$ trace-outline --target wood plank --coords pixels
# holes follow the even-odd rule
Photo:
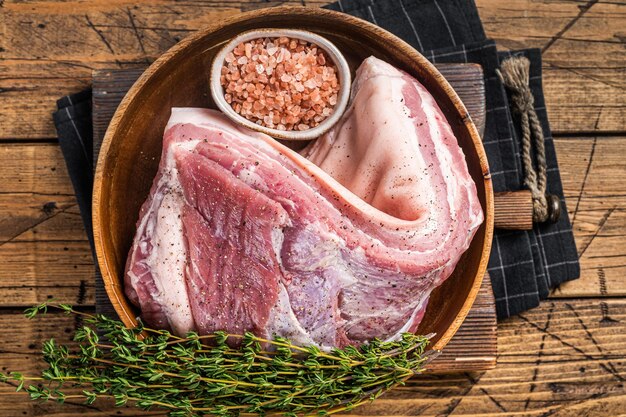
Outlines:
[[[517,0],[513,2],[504,0],[476,0],[487,35],[495,39],[501,49],[517,49],[535,47],[543,49],[544,88],[551,127],[555,133],[606,131],[626,131],[626,126],[626,61],[623,54],[626,41],[624,34],[624,20],[626,16],[626,3],[609,1]]]
[[[623,177],[626,172],[626,137],[590,137],[584,138],[556,139],[555,144],[558,153],[565,194],[581,260],[581,279],[563,284],[553,295],[563,297],[618,295],[626,295],[626,231],[626,182]]]
[[[41,241],[37,239],[29,242],[12,242],[6,243],[0,247],[0,258],[2,262],[2,268],[0,272],[0,294],[3,306],[18,306],[31,305],[46,299],[57,299],[81,305],[92,302],[94,296],[93,267],[91,253],[86,242],[59,241]]]
[[[274,4],[270,2],[230,0],[168,3],[163,0],[137,4],[127,0],[90,2],[6,1],[0,16],[1,39],[0,50],[0,115],[0,138],[19,139],[56,137],[50,116],[57,97],[83,89],[90,84],[91,70],[116,66],[122,68],[143,66],[193,30],[240,11]],[[624,40],[622,24],[626,6],[613,2],[598,2],[578,18],[585,1],[523,0],[511,3],[505,0],[478,0],[478,5],[488,36],[495,38],[503,48],[547,47],[544,59],[546,98],[553,129],[557,132],[588,131],[626,131],[626,96],[623,92],[626,75],[623,54]],[[557,37],[561,30],[573,21],[572,27]],[[309,1],[308,5],[319,6],[327,2]],[[284,3],[302,4],[296,0],[290,0]]]
[[[497,325],[495,307],[495,301],[489,277],[486,276],[472,307],[465,320],[439,357],[433,360],[428,372],[437,373],[466,372],[474,372],[492,369],[496,366],[497,344]]]
[[[371,416],[375,415],[398,416],[418,415],[425,416],[469,415],[526,416],[542,416],[619,415],[626,405],[626,389],[623,382],[626,377],[626,340],[623,336],[626,332],[626,299],[591,299],[570,301],[560,300],[549,301],[519,317],[506,320],[498,325],[498,368],[482,373],[442,375],[423,375],[387,394],[375,402],[356,409],[352,415]],[[28,321],[15,312],[0,315],[0,325],[5,331],[0,334],[0,366],[5,370],[20,370],[33,373],[42,365],[35,355],[42,341],[52,336],[61,341],[67,340],[74,325],[73,318],[58,314],[46,322]],[[21,394],[13,393],[11,388],[0,384],[0,415],[15,416],[47,415],[65,417],[81,415],[94,416],[114,415],[118,411],[105,404],[97,402],[94,409],[77,406],[62,407],[52,404],[34,406]],[[120,415],[134,415],[131,411],[122,409]]]
[[[92,302],[94,289],[93,280],[93,264],[90,250],[84,231],[78,208],[59,147],[55,144],[35,144],[27,145],[12,144],[0,146],[0,208],[0,304],[21,306],[36,303],[49,298],[82,304]]]
[[[0,145],[0,159],[2,168],[0,172],[0,193],[31,193],[49,196],[73,196],[73,189],[67,175],[64,161],[59,148],[56,144],[30,144],[26,145],[16,144]]]
[[[0,124],[1,137],[15,138],[56,137],[50,114],[55,109],[55,100],[66,94],[79,91],[91,84],[91,70],[99,68],[144,66],[189,33],[189,27],[205,26],[220,17],[239,12],[238,6],[193,7],[189,4],[169,6],[165,4],[140,6],[131,1],[117,2],[50,2],[6,3],[0,17],[6,36],[3,36],[0,70],[4,75],[0,80],[0,90],[4,99],[0,102],[0,113],[8,116]]]

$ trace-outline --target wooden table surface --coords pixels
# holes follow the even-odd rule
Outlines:
[[[451,415],[614,416],[626,412],[626,98],[626,3],[620,0],[592,1],[534,0],[476,0],[488,35],[496,40],[500,48],[538,47],[543,49],[545,94],[582,267],[582,278],[561,287],[538,308],[498,324],[498,367],[486,373],[423,377],[352,413],[358,415]],[[141,3],[128,0],[66,1],[0,0],[0,329],[0,369],[35,372],[41,364],[38,354],[42,340],[52,337],[65,341],[77,323],[64,316],[53,316],[45,322],[28,322],[21,314],[23,308],[50,298],[91,308],[94,302],[93,262],[51,118],[57,97],[88,87],[93,69],[141,67],[194,30],[240,11],[276,4],[265,0],[152,1]],[[132,408],[114,409],[107,403],[57,405],[32,403],[6,385],[0,385],[0,416],[93,416],[138,415]],[[325,5],[325,1],[306,3],[311,6]]]

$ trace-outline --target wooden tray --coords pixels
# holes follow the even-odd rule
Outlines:
[[[482,371],[496,367],[496,320],[495,305],[489,277],[485,277],[475,302],[463,324],[438,358],[433,361],[429,367],[429,371],[439,373]],[[144,69],[129,69],[127,70],[96,70],[93,74],[93,114],[94,136],[94,161],[96,161],[105,132],[118,105],[128,90]],[[481,135],[484,129],[485,113],[485,101],[482,69],[476,64],[438,64],[437,68],[446,77],[466,106]],[[99,272],[96,275],[96,311],[116,318],[115,311],[110,303]]]

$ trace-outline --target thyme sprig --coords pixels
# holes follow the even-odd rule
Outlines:
[[[52,400],[61,403],[67,400],[82,400],[89,405],[99,398],[112,398],[119,407],[131,402],[141,409],[161,408],[171,417],[214,415],[224,417],[236,416],[241,413],[281,413],[286,416],[307,415],[326,415],[348,410],[374,399],[394,386],[423,371],[426,363],[437,354],[433,351],[425,352],[430,337],[405,333],[400,340],[392,342],[374,340],[358,348],[350,347],[325,352],[314,346],[305,347],[293,345],[288,339],[280,337],[268,340],[249,333],[238,335],[221,332],[202,336],[192,332],[181,338],[163,330],[156,330],[141,326],[129,330],[120,322],[98,314],[94,315],[79,311],[66,304],[44,303],[26,310],[25,315],[31,319],[53,308],[82,317],[83,325],[75,331],[73,345],[58,345],[53,338],[43,344],[43,357],[48,366],[38,377],[31,377],[15,372],[0,375],[0,382],[17,382],[17,391],[25,390],[33,400]]]

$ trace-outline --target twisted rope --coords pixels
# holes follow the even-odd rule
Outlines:
[[[534,107],[534,98],[529,86],[529,75],[530,61],[525,57],[511,57],[502,62],[501,69],[496,72],[503,83],[511,92],[514,112],[519,112],[522,132],[522,158],[525,174],[524,182],[531,192],[533,201],[533,222],[543,222],[547,220],[549,215],[546,192],[547,182],[547,165],[546,161],[543,131]],[[536,157],[537,170],[533,163],[532,154],[533,138]]]

